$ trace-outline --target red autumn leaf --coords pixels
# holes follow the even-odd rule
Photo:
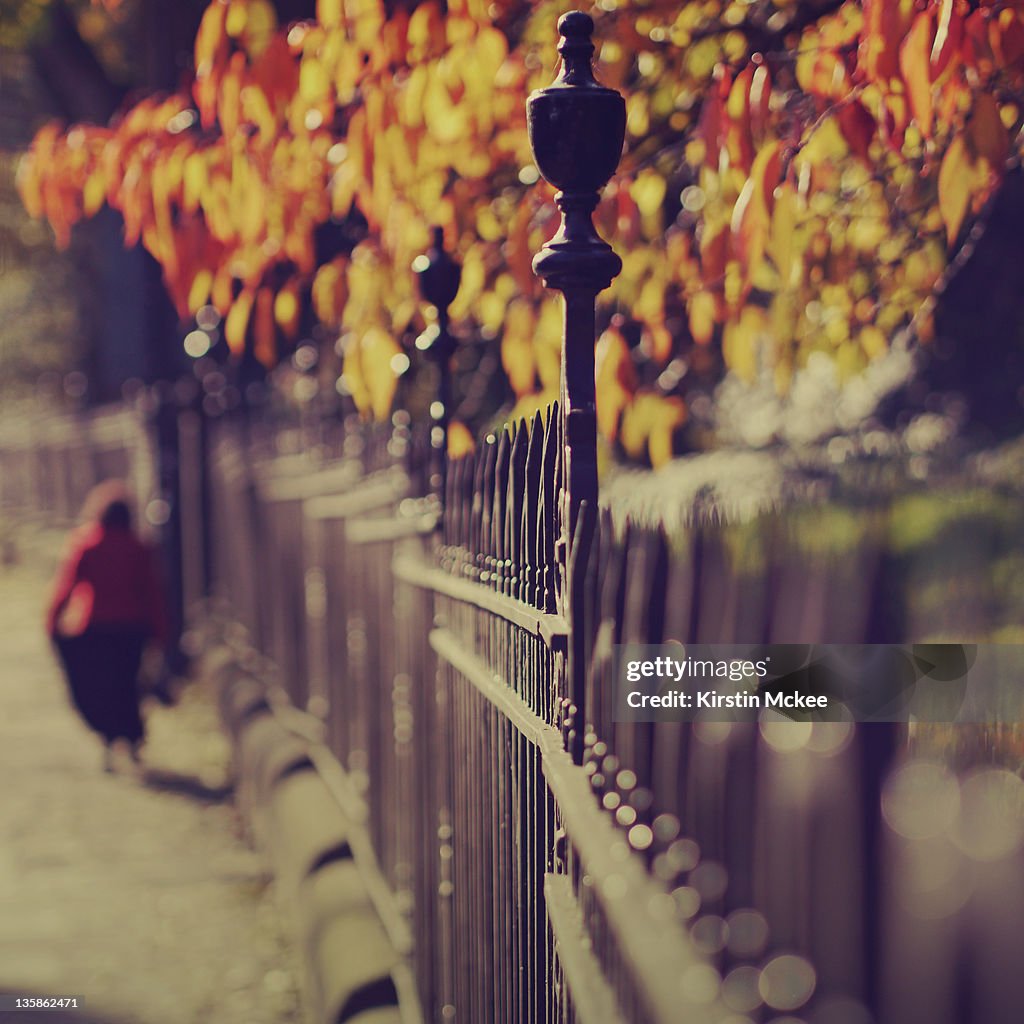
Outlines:
[[[968,136],[975,154],[988,162],[991,171],[1001,175],[1009,154],[1010,142],[1008,133],[1001,119],[997,100],[989,93],[980,93],[975,101],[968,130]]]
[[[726,263],[729,255],[730,244],[730,234],[728,225],[724,224],[710,230],[709,225],[705,224],[700,241],[700,253],[703,276],[706,281],[715,282],[724,275]]]
[[[989,21],[989,42],[998,65],[1002,67],[1010,67],[1018,63],[1024,56],[1024,25],[1021,24],[1019,11],[1004,9]]]
[[[838,112],[839,126],[851,152],[865,160],[869,158],[869,146],[875,134],[877,126],[874,118],[858,99],[841,106]]]
[[[969,14],[964,23],[964,34],[960,48],[964,62],[969,66],[980,67],[991,66],[993,56],[990,44],[988,28],[989,23],[988,12],[978,8]]]
[[[272,110],[277,114],[281,114],[295,93],[298,87],[299,72],[298,63],[292,53],[285,36],[279,35],[274,37],[251,69],[251,80],[262,89]]]
[[[712,88],[702,107],[696,136],[704,142],[705,150],[705,162],[708,167],[718,168],[724,140],[725,101],[732,83],[731,74],[724,65],[718,65],[714,71]]]
[[[858,50],[858,73],[871,81],[887,81],[899,75],[899,49],[909,26],[909,20],[901,13],[901,5],[890,0],[864,0],[864,25]]]

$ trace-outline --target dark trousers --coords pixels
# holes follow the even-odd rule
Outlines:
[[[135,627],[95,626],[77,636],[56,638],[56,647],[66,675],[72,702],[84,721],[108,743],[120,737],[134,743],[144,738],[144,728],[139,709],[138,674],[146,638],[145,630]]]

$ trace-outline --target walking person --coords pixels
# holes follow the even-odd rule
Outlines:
[[[61,563],[47,617],[47,628],[63,665],[73,703],[85,722],[102,737],[105,745],[104,768],[113,770],[113,743],[126,740],[136,764],[145,734],[137,679],[145,646],[150,642],[163,646],[166,638],[165,606],[153,551],[139,539],[133,529],[129,494],[120,482],[110,481],[95,487],[85,502],[84,524],[71,536],[69,548]]]

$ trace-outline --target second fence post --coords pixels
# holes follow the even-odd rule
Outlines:
[[[447,447],[448,429],[452,412],[451,360],[457,345],[449,330],[449,307],[457,295],[461,278],[461,268],[444,250],[444,232],[442,227],[436,225],[432,230],[432,244],[427,253],[418,256],[413,263],[422,297],[437,310],[437,323],[431,325],[418,337],[415,345],[438,365],[438,397],[431,410],[434,423],[431,433],[432,464],[430,486],[439,497],[442,507],[445,499],[448,452]]]

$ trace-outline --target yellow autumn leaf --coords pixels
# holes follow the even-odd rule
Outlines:
[[[417,5],[410,17],[406,36],[411,49],[411,55],[414,61],[422,60],[432,53],[442,50],[445,41],[443,21],[436,2],[428,0],[428,2]]]
[[[501,345],[501,354],[502,364],[514,394],[518,397],[533,392],[536,378],[536,365],[534,356],[533,337],[535,318],[532,307],[524,299],[517,299],[512,303],[507,311]]]
[[[317,0],[316,11],[318,23],[328,29],[340,27],[343,23],[344,13],[344,0]]]
[[[600,335],[595,350],[595,378],[597,423],[600,433],[612,442],[617,436],[621,412],[629,404],[636,386],[635,372],[629,347],[620,329],[611,326]]]
[[[645,169],[638,174],[629,189],[630,195],[636,204],[642,215],[648,215],[660,211],[666,192],[666,181],[664,177],[651,169]]]
[[[397,383],[397,379],[392,362],[395,356],[401,353],[401,349],[390,333],[379,327],[370,327],[361,338],[361,365],[369,403],[369,408],[376,420],[382,421],[389,415]]]
[[[198,207],[202,194],[207,183],[206,162],[203,153],[193,153],[185,159],[183,170],[183,182],[184,192],[182,204],[184,209],[188,212],[194,212]]]
[[[797,250],[796,225],[797,227],[799,201],[795,187],[789,183],[783,183],[776,190],[767,243],[767,251],[778,272],[783,286],[790,284]]]
[[[744,277],[747,281],[764,254],[770,223],[770,205],[767,198],[774,193],[778,180],[780,166],[781,144],[777,141],[771,141],[760,150],[754,160],[749,177],[744,184],[734,207],[730,228],[733,242],[733,248],[739,258]]]
[[[767,318],[764,310],[753,306],[746,306],[737,320],[726,323],[723,333],[722,352],[727,366],[741,378],[751,382],[756,377],[758,366],[758,354],[767,326]]]
[[[656,394],[646,393],[637,395],[624,411],[621,424],[620,441],[625,451],[634,459],[639,459],[646,455],[656,468],[672,458],[675,431],[685,422],[687,415],[685,403],[677,396],[668,397]]]
[[[537,392],[521,396],[517,401],[505,421],[510,423],[522,420],[531,421],[538,412],[544,413],[558,398],[558,392],[549,390]]]
[[[958,136],[953,139],[943,158],[938,178],[938,203],[946,229],[947,241],[950,246],[959,234],[968,207],[970,198],[970,183],[973,177],[973,168],[963,136]]]
[[[688,301],[688,315],[690,332],[693,338],[698,344],[705,345],[710,342],[714,331],[716,315],[716,304],[714,296],[706,290],[701,290],[694,294]]]
[[[332,326],[338,324],[345,304],[346,282],[343,265],[337,260],[321,266],[317,271],[312,284],[311,295],[314,312],[321,322]]]
[[[229,37],[236,38],[240,36],[245,29],[248,17],[248,0],[230,0],[227,6],[225,25],[225,32]]]
[[[269,45],[277,26],[277,15],[273,4],[266,0],[249,0],[248,12],[243,35],[243,41],[246,52],[254,59],[262,55]]]
[[[312,107],[327,99],[330,89],[330,79],[323,65],[315,56],[304,56],[300,65],[299,88],[299,94],[304,101]]]
[[[274,321],[286,337],[293,340],[297,335],[301,310],[296,285],[292,283],[278,290],[274,300]]]
[[[90,217],[97,213],[104,204],[106,196],[106,185],[102,171],[97,169],[90,174],[83,189],[83,212],[85,216]]]
[[[473,436],[466,425],[459,420],[454,419],[449,422],[447,436],[447,451],[449,459],[458,459],[470,454],[475,450],[475,442]]]
[[[861,347],[868,359],[872,360],[884,354],[888,349],[887,341],[883,332],[877,326],[865,326],[858,335],[858,340]]]
[[[190,312],[194,313],[205,304],[209,298],[214,276],[210,270],[205,268],[198,271],[193,278],[187,297],[187,305]]]
[[[838,120],[834,118],[829,118],[821,122],[815,122],[815,129],[794,161],[798,168],[805,166],[816,167],[842,160],[848,154],[848,146],[843,136]]]
[[[238,355],[244,350],[247,330],[255,296],[252,290],[244,289],[235,299],[232,304],[225,320],[224,335],[232,353]]]
[[[541,305],[534,332],[534,354],[537,375],[542,390],[557,390],[560,384],[563,328],[563,301],[559,297],[548,296]]]

